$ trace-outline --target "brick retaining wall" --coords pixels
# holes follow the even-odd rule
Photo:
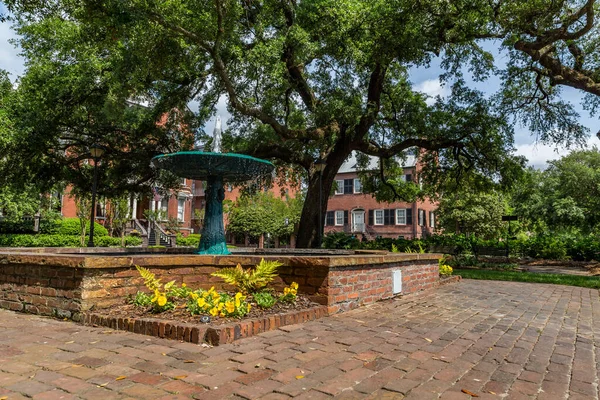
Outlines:
[[[163,284],[174,279],[178,284],[184,283],[193,288],[204,288],[231,289],[222,283],[221,279],[209,275],[224,266],[234,266],[239,263],[246,267],[256,265],[262,258],[257,256],[204,256],[180,254],[164,255],[108,255],[15,253],[3,248],[0,252],[0,307],[13,310],[82,320],[82,312],[99,311],[121,303],[125,297],[144,289],[143,281],[134,265],[146,267],[162,279]],[[437,254],[389,254],[377,253],[336,256],[300,256],[278,255],[264,257],[281,260],[284,264],[279,270],[279,277],[273,284],[278,289],[294,281],[298,283],[301,291],[319,303],[327,306],[329,314],[346,310],[395,296],[392,292],[392,275],[394,270],[400,270],[402,274],[402,295],[436,287],[438,280]]]

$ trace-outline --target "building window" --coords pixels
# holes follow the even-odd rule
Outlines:
[[[338,226],[343,226],[344,224],[344,211],[335,211],[335,225]]]
[[[328,226],[333,226],[334,224],[334,212],[332,211],[327,211],[325,217],[325,225]]]
[[[356,178],[354,180],[354,192],[355,194],[359,194],[362,193],[362,185],[360,179]]]
[[[182,186],[186,186],[186,178],[182,178],[181,184]]]
[[[337,195],[344,194],[344,181],[342,180],[336,180],[336,185],[335,194]]]
[[[384,225],[384,210],[380,209],[378,210],[374,210],[374,225]]]
[[[344,182],[344,194],[351,194],[353,193],[354,181],[353,179],[345,179]]]
[[[435,228],[435,216],[434,212],[429,212],[429,224],[431,228]]]
[[[396,225],[406,225],[406,209],[396,209]]]
[[[426,225],[425,210],[419,209],[418,212],[418,225],[420,226],[424,226]]]
[[[164,217],[166,218],[168,211],[168,198],[163,198],[160,203],[160,211],[161,211],[165,213],[165,215]]]
[[[404,181],[407,182],[412,182],[412,175],[410,174],[406,174],[404,177]]]
[[[183,198],[178,198],[178,202],[177,217],[179,221],[184,221],[185,201],[185,199]]]

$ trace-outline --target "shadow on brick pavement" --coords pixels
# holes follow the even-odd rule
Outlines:
[[[230,344],[214,348],[99,328],[84,327],[73,323],[0,310],[0,398],[67,399],[220,399],[326,399],[334,397],[341,399],[469,399],[472,392],[481,398],[598,399],[598,372],[600,364],[600,351],[596,341],[600,336],[600,303],[598,290],[554,285],[465,280],[461,283],[417,295],[390,300],[304,324],[289,326]]]

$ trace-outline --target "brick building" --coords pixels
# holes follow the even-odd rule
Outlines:
[[[324,233],[341,231],[353,234],[360,238],[370,240],[380,237],[396,238],[403,237],[407,239],[423,237],[434,232],[435,228],[435,211],[437,207],[435,203],[428,200],[409,203],[404,202],[380,203],[370,194],[363,193],[361,183],[358,177],[356,156],[354,152],[340,168],[336,177],[335,192],[329,199],[325,215]],[[417,181],[418,167],[415,157],[409,156],[402,163],[405,181]],[[368,169],[374,170],[378,168],[378,159],[370,156]]]
[[[132,195],[129,200],[129,207],[131,218],[128,230],[140,230],[143,237],[151,237],[153,228],[144,215],[146,210],[155,211],[162,211],[165,217],[155,229],[160,231],[157,235],[162,234],[163,238],[150,239],[151,244],[164,244],[168,241],[165,230],[169,219],[176,219],[179,225],[178,230],[185,236],[191,233],[200,233],[203,221],[202,217],[205,206],[205,189],[203,181],[182,178],[180,188],[176,190],[171,190],[168,195],[162,196],[156,193],[152,197]],[[68,186],[61,199],[61,214],[65,217],[77,217],[76,199],[70,195],[70,189]],[[96,220],[103,224],[110,206],[103,198],[97,200]],[[289,195],[294,198],[298,190],[290,186],[282,188],[275,183],[270,190],[281,196]],[[225,200],[236,201],[240,195],[240,188],[225,184]],[[221,137],[221,119],[217,116],[214,135]],[[224,225],[227,226],[227,216],[225,215]],[[197,144],[197,148],[202,149],[202,145]]]

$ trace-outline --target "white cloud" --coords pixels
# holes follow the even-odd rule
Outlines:
[[[8,41],[16,37],[15,33],[10,29],[10,25],[7,23],[0,23],[0,69],[3,69],[9,72],[13,81],[16,77],[23,74],[24,68],[24,59],[17,55],[21,51],[12,44]]]
[[[559,147],[551,145],[546,145],[534,142],[535,143],[525,143],[516,145],[516,154],[524,156],[528,159],[528,164],[536,168],[545,169],[548,165],[549,161],[558,159],[570,153],[573,149],[568,149],[564,147]],[[600,147],[600,139],[593,137],[587,141],[587,148],[594,146]]]
[[[431,97],[427,100],[427,104],[430,105],[434,103],[437,96],[445,97],[450,94],[450,89],[446,86],[442,86],[441,82],[437,79],[429,79],[421,82],[415,85],[414,88],[417,91],[423,93]]]

